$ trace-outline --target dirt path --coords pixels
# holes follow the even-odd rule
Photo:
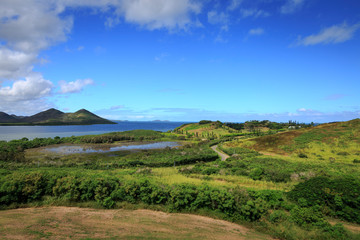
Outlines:
[[[228,240],[257,239],[271,239],[270,237],[247,228],[233,223],[195,215],[185,214],[177,214],[146,210],[104,210],[68,207],[47,207],[43,208],[30,208],[0,211],[0,239],[112,239],[224,239],[224,235]]]
[[[230,157],[230,156],[222,152],[217,149],[218,145],[215,145],[210,148],[215,151],[221,158],[222,161],[224,161],[228,158]]]

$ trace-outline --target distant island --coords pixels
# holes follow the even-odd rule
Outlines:
[[[0,112],[0,126],[11,126],[34,125],[81,125],[104,124],[116,124],[116,123],[100,117],[96,115],[85,109],[82,109],[74,113],[65,113],[56,109],[52,108],[51,109],[41,112],[31,116],[22,116],[10,115],[4,112]]]

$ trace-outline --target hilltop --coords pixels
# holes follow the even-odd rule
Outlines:
[[[212,139],[239,133],[239,131],[229,127],[222,123],[223,122],[217,121],[216,122],[205,120],[203,120],[198,123],[193,123],[185,124],[175,129],[174,130],[175,133],[181,134],[185,134],[189,136],[192,136],[202,138]]]
[[[0,112],[0,125],[79,125],[102,124],[116,124],[108,120],[100,117],[96,115],[85,109],[82,109],[74,113],[65,113],[56,109],[52,108],[51,109],[41,112],[31,116],[22,116],[10,115],[4,112]]]

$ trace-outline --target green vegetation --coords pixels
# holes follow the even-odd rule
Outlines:
[[[203,120],[198,123],[195,123],[185,124],[177,128],[173,131],[175,133],[184,135],[188,137],[203,139],[211,139],[209,140],[219,139],[225,137],[230,137],[244,135],[242,132],[229,127],[219,121],[214,122],[206,120]]]
[[[340,160],[341,162],[345,161],[350,163],[357,159],[360,154],[359,146],[360,140],[360,119],[356,119],[348,122],[343,122],[324,124],[311,128],[296,130],[298,131],[289,131],[273,135],[270,135],[257,138],[235,141],[234,141],[223,147],[241,147],[250,148],[260,152],[265,152],[285,155],[300,156],[303,158],[307,158],[319,160],[335,161]]]
[[[55,205],[76,206],[96,206],[104,208],[119,208],[129,204],[165,211],[194,213],[223,219],[253,227],[278,239],[359,239],[360,233],[346,227],[350,224],[360,224],[360,164],[354,160],[359,159],[359,119],[348,122],[328,124],[310,128],[294,130],[253,138],[257,134],[251,133],[243,134],[219,122],[202,121],[202,123],[184,125],[170,133],[140,130],[91,136],[47,139],[21,140],[0,143],[1,158],[0,163],[0,208],[5,209],[29,206]],[[123,151],[108,153],[73,154],[67,155],[43,153],[38,147],[53,144],[106,144],[110,146],[125,141],[167,141],[170,140],[182,140],[182,147],[159,150]],[[221,161],[215,152],[209,148],[217,144],[219,149],[231,156],[225,161]],[[332,224],[341,220],[346,222]],[[325,150],[319,152],[319,146]],[[322,160],[318,155],[322,153]]]
[[[282,123],[272,122],[268,120],[259,121],[257,120],[250,120],[252,121],[247,121],[244,123],[225,123],[225,125],[234,129],[239,130],[247,129],[249,131],[255,131],[263,129],[272,130],[297,129],[304,128],[315,126],[314,125],[314,123],[307,124],[294,121],[290,121],[286,123]]]

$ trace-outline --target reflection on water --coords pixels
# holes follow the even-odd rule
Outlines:
[[[154,142],[156,143],[136,144],[130,144],[118,146],[106,146],[102,145],[98,146],[84,146],[78,145],[50,147],[48,148],[44,148],[44,151],[48,151],[58,153],[64,154],[85,153],[102,153],[118,151],[127,150],[138,150],[159,149],[163,149],[167,147],[175,147],[180,146],[180,144],[176,142]]]

